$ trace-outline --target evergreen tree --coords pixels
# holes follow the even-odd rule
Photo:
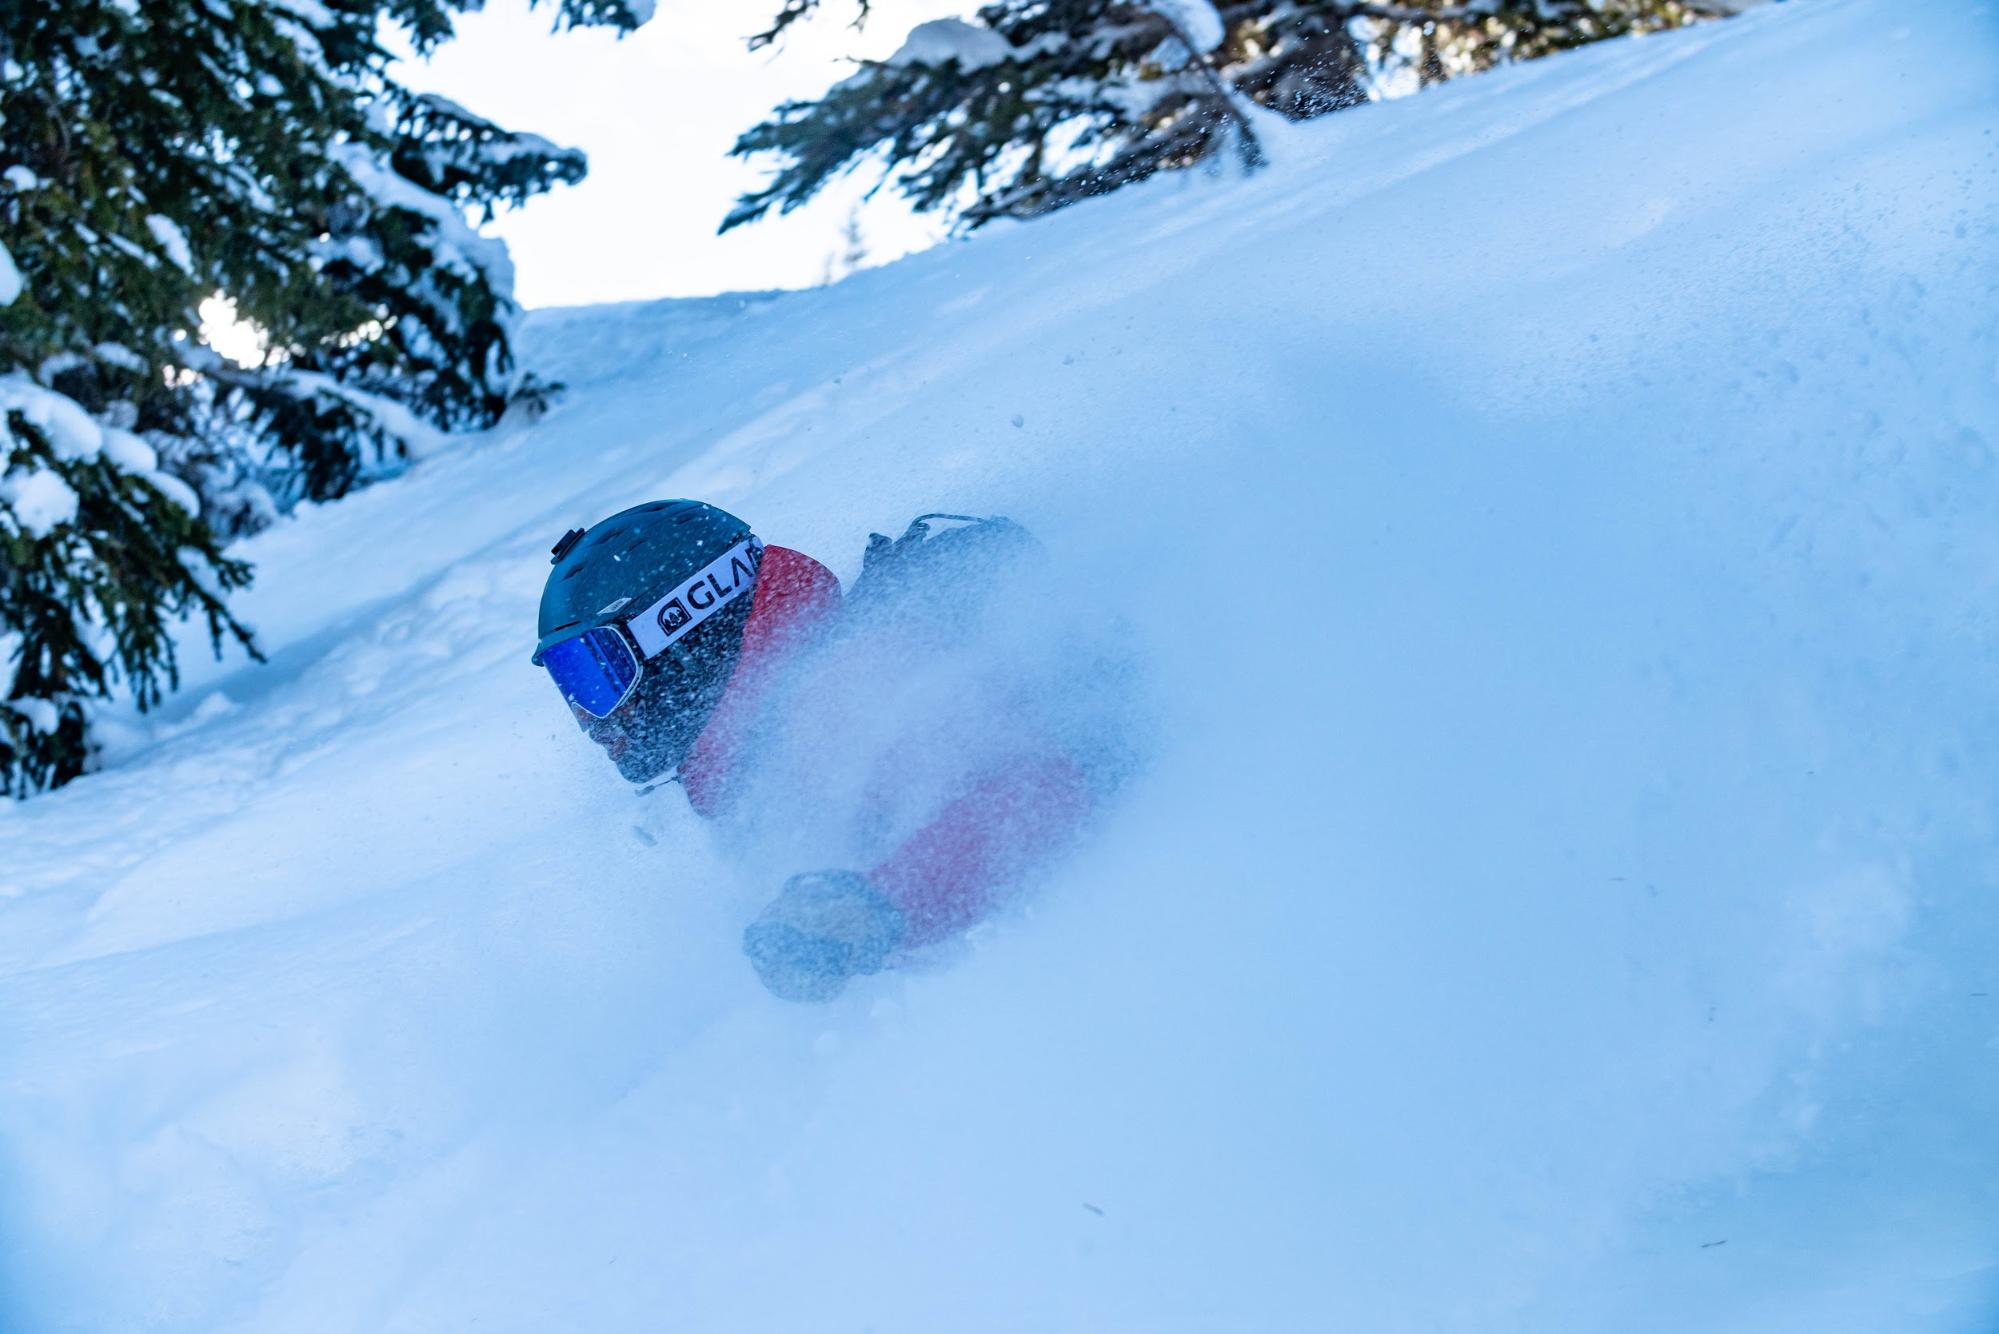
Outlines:
[[[866,261],[869,253],[865,234],[861,224],[861,206],[857,203],[850,211],[840,231],[840,246],[826,257],[822,268],[821,285],[828,286],[859,270]]]
[[[499,128],[440,99],[411,94],[392,80],[382,25],[397,25],[421,51],[446,38],[467,0],[0,0],[0,793],[19,795],[74,778],[90,763],[89,708],[121,679],[144,708],[177,682],[172,626],[184,614],[204,617],[213,642],[252,640],[224,602],[250,571],[221,553],[218,536],[266,522],[274,507],[259,485],[267,470],[284,480],[280,500],[336,496],[434,430],[488,425],[510,403],[545,391],[515,372],[509,346],[514,310],[506,253],[465,220],[582,174],[582,156]],[[198,304],[221,292],[269,341],[263,365],[240,367],[201,343]],[[649,15],[650,0],[553,0],[558,25],[635,26]]]
[[[735,143],[735,155],[775,159],[770,183],[740,198],[721,230],[801,206],[834,178],[871,159],[886,159],[885,177],[920,211],[947,209],[971,227],[997,217],[1030,217],[1171,169],[1233,156],[1252,168],[1264,158],[1269,113],[1297,122],[1381,97],[1393,78],[1412,70],[1423,84],[1607,37],[1674,26],[1741,8],[1744,0],[1228,0],[1216,6],[1208,0],[992,0],[970,22],[947,20],[919,25],[894,57],[862,66],[816,101],[785,103]],[[787,0],[770,28],[751,43],[769,43],[816,8],[817,0]]]

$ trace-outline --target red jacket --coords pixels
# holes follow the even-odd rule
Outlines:
[[[1085,775],[1070,757],[1051,748],[1046,753],[1017,756],[986,772],[968,776],[965,789],[866,875],[906,917],[905,945],[921,945],[959,931],[984,917],[1005,890],[1025,877],[1074,837],[1092,808],[1093,794]],[[683,786],[696,813],[710,817],[724,813],[745,773],[748,732],[792,657],[839,616],[843,599],[837,578],[816,560],[788,548],[765,546],[737,667],[709,722],[679,768]]]

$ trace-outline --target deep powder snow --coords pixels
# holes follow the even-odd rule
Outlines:
[[[1995,651],[1999,651],[1999,291],[1999,13],[1963,0],[1800,0],[1682,33],[1608,45],[1327,120],[1250,180],[1170,179],[808,293],[547,312],[529,321],[529,362],[570,389],[548,417],[440,448],[409,474],[247,542],[267,668],[200,662],[165,713],[131,721],[107,771],[0,816],[0,1326],[8,1330],[1982,1331],[1999,1322],[1999,959]],[[1011,513],[1042,535],[1071,604],[1147,646],[1150,762],[1055,879],[968,939],[817,1009],[773,1002],[736,951],[776,872],[721,845],[672,790],[634,798],[527,661],[547,546],[567,527],[666,494],[708,497],[852,578],[865,534],[932,508]]]

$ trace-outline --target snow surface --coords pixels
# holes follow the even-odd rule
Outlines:
[[[0,377],[0,421],[7,412],[17,412],[27,422],[43,433],[53,454],[63,461],[87,461],[98,457],[104,449],[104,429],[80,405],[66,396],[38,385],[23,373],[13,372]]]
[[[23,698],[6,701],[6,707],[27,720],[32,729],[44,733],[54,733],[59,727],[61,715],[57,707],[48,700],[33,698]]]
[[[1206,54],[1218,47],[1226,34],[1226,26],[1211,0],[1151,0],[1150,7],[1167,18],[1192,45],[1196,53]]]
[[[1819,0],[1513,69],[1315,125],[1278,167],[1243,181],[1181,176],[807,293],[548,312],[528,322],[528,363],[570,386],[565,402],[248,542],[267,668],[190,663],[189,688],[101,774],[0,814],[1,1327],[11,1330],[1990,1331],[1999,1320],[1999,847],[1995,847],[1999,365],[1994,8],[1955,0]],[[1061,875],[958,950],[813,1009],[770,1001],[735,952],[741,926],[774,886],[720,849],[672,789],[636,799],[581,739],[527,658],[547,546],[565,529],[646,497],[706,495],[853,576],[863,535],[927,508],[1005,511],[1037,529],[1081,588],[1150,648],[1158,715],[1152,762]]]
[[[75,518],[80,501],[75,492],[61,476],[50,468],[14,469],[0,475],[0,500],[6,503],[21,531],[36,539],[46,536],[50,530]]]
[[[997,64],[1016,54],[1004,37],[992,29],[954,18],[925,21],[913,27],[902,45],[882,63],[892,66],[912,64],[939,65],[955,60],[962,70],[969,71]]]
[[[151,234],[172,263],[183,272],[193,276],[193,262],[189,243],[177,223],[167,216],[155,214],[146,217],[146,224]]]

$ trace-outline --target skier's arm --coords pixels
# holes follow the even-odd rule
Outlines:
[[[1091,812],[1095,795],[1082,769],[1066,756],[1055,754],[1017,758],[990,771],[869,873],[834,870],[793,876],[775,901],[745,930],[744,948],[768,989],[785,1000],[826,1001],[839,993],[851,976],[879,971],[893,951],[937,941],[983,919],[1007,890],[1045,867],[1074,840]]]
[[[988,774],[967,793],[948,804],[936,817],[866,877],[902,915],[906,930],[899,944],[912,947],[940,939],[983,919],[1003,891],[1038,870],[1074,840],[1090,812],[1094,797],[1083,771],[1064,754],[1019,758]]]

